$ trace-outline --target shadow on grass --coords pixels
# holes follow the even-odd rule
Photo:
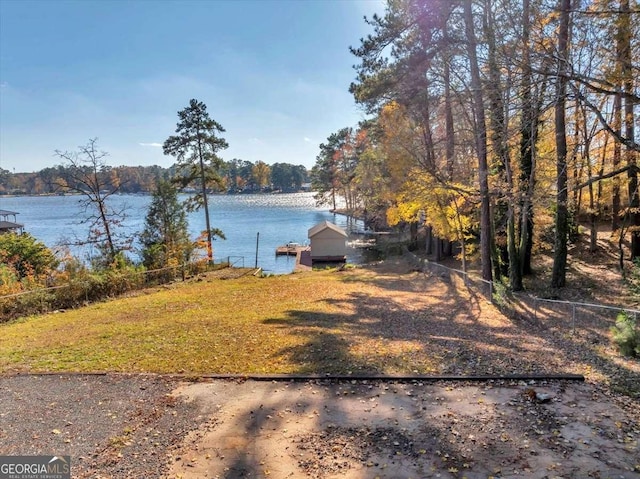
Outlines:
[[[401,373],[478,375],[501,374],[553,374],[584,372],[590,368],[603,375],[618,389],[632,396],[640,395],[640,373],[630,365],[603,354],[601,345],[607,331],[600,331],[600,339],[595,342],[554,329],[553,324],[534,318],[531,307],[524,305],[519,314],[506,317],[474,290],[461,285],[459,281],[416,273],[383,273],[373,277],[360,274],[345,275],[345,282],[362,281],[381,289],[378,295],[355,292],[346,299],[325,299],[336,313],[321,313],[304,310],[289,310],[284,317],[265,319],[264,323],[287,329],[305,339],[304,344],[280,350],[278,354],[289,362],[297,365],[296,373],[339,374],[388,374]]]
[[[631,367],[621,365],[583,337],[567,335],[567,331],[550,324],[548,317],[535,317],[536,309],[525,303],[505,317],[486,301],[482,295],[445,278],[413,274],[370,277],[345,276],[345,282],[363,281],[380,287],[381,295],[354,293],[344,300],[326,299],[336,312],[324,313],[300,309],[288,311],[284,317],[265,319],[265,324],[288,329],[306,339],[303,345],[281,349],[278,354],[298,366],[298,373],[382,374],[401,370],[405,372],[474,374],[555,373],[590,366],[613,383],[625,387],[628,395],[638,394],[640,375]],[[490,475],[507,464],[528,467],[527,458],[522,456],[521,448],[513,438],[522,433],[543,449],[547,447],[566,456],[577,446],[567,441],[561,446],[551,446],[547,442],[561,425],[553,410],[540,407],[532,417],[531,406],[516,400],[513,406],[514,422],[506,421],[507,429],[498,427],[505,418],[491,410],[484,412],[495,419],[483,422],[475,415],[452,414],[449,408],[458,403],[448,397],[442,404],[448,412],[437,421],[432,421],[438,406],[423,398],[421,411],[410,416],[421,425],[407,434],[407,408],[399,407],[391,395],[378,395],[380,415],[354,425],[348,419],[352,411],[334,400],[324,399],[316,422],[318,433],[298,438],[297,447],[324,461],[291,458],[313,478],[331,473],[332,464],[344,460],[344,444],[362,444],[362,451],[347,458],[363,465],[374,451],[390,462],[404,456],[425,478],[436,471],[461,471],[468,467],[475,473]],[[226,477],[240,477],[250,471],[257,475],[263,474],[255,459],[239,458]],[[247,434],[253,436],[268,424],[263,417],[246,416]],[[338,428],[326,429],[328,406],[340,420]],[[504,404],[505,398],[489,388],[484,397],[496,404]],[[459,436],[454,432],[467,423],[474,436]],[[364,387],[361,382],[342,383],[344,389]],[[272,430],[285,427],[281,419],[268,425]],[[565,473],[583,475],[570,468],[577,467],[568,461]],[[595,334],[604,336],[601,328],[590,326]],[[329,395],[334,398],[343,396],[339,390]],[[610,472],[610,465],[602,463],[603,471]],[[545,414],[548,421],[540,422],[540,414]],[[372,400],[364,394],[362,402]],[[292,445],[292,453],[301,452]],[[306,403],[305,411],[313,409]],[[273,407],[285,408],[285,403]]]

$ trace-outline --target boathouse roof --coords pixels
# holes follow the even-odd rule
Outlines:
[[[320,223],[319,223],[308,230],[308,237],[311,238],[324,230],[328,229],[335,232],[344,237],[348,237],[347,233],[341,228],[333,223],[326,220]]]

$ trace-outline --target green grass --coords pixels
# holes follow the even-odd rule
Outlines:
[[[512,321],[472,291],[436,281],[430,276],[394,268],[392,263],[382,268],[317,271],[259,278],[250,275],[237,279],[214,279],[212,275],[200,280],[149,289],[130,296],[56,314],[38,315],[0,325],[0,373],[29,372],[75,372],[180,373],[190,376],[213,374],[329,373],[338,374],[438,374],[585,373],[589,380],[625,388],[626,394],[637,397],[638,372],[634,362],[585,346],[580,337],[532,329],[527,321]],[[608,335],[605,327],[601,332],[603,339]]]
[[[265,278],[245,277],[238,279],[194,282],[148,291],[138,295],[100,303],[61,313],[33,316],[0,326],[0,372],[109,371],[201,374],[210,373],[240,373],[346,372],[355,368],[378,372],[389,364],[389,357],[376,356],[369,351],[349,351],[350,324],[345,319],[345,307],[354,294],[375,294],[375,287],[368,281],[358,281],[358,272],[350,272],[349,281],[344,281],[345,274],[330,271],[316,272]]]

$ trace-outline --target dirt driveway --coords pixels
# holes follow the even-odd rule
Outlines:
[[[610,404],[590,385],[573,382],[492,384],[448,383],[428,384],[423,382],[399,383],[350,381],[334,383],[322,381],[302,382],[217,382],[182,385],[174,393],[177,397],[200,404],[210,419],[194,432],[174,451],[169,477],[204,478],[268,477],[273,478],[415,478],[560,477],[569,478],[640,477],[639,424],[627,418],[624,410]]]
[[[446,478],[528,477],[535,478],[640,478],[640,425],[637,420],[637,401],[613,401],[594,385],[577,382],[497,382],[491,383],[344,381],[271,382],[218,380],[201,382],[185,382],[175,378],[141,375],[16,376],[0,378],[0,454],[49,454],[72,455],[73,478],[411,478],[441,477]]]

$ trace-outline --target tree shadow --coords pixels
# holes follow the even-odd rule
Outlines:
[[[477,440],[460,437],[456,429],[462,422],[479,436],[484,426],[471,415],[459,411],[460,395],[432,393],[442,388],[421,383],[370,383],[359,381],[316,380],[307,392],[315,395],[303,404],[297,401],[295,388],[305,388],[297,382],[290,398],[271,399],[265,387],[261,397],[250,406],[248,410],[232,418],[234,434],[247,440],[229,459],[224,472],[221,476],[229,479],[248,477],[301,477],[333,477],[355,467],[375,475],[387,473],[397,477],[409,476],[428,477],[436,472],[473,469],[475,473],[491,473],[491,466],[476,458],[470,447]],[[497,435],[480,451],[480,455],[491,454],[500,461],[517,453],[516,444],[504,444]],[[283,436],[292,426],[288,419],[292,416],[297,417],[313,415],[313,419],[287,436]],[[485,422],[498,414],[491,412],[485,416]],[[494,431],[485,431],[489,436]],[[282,386],[274,383],[273,388]]]
[[[281,349],[277,354],[290,363],[297,365],[296,373],[337,374],[395,374],[402,373],[480,375],[583,373],[591,368],[633,396],[640,393],[640,373],[633,365],[603,353],[603,345],[607,339],[607,330],[592,325],[593,331],[587,328],[574,335],[556,327],[557,323],[542,317],[542,307],[536,312],[529,304],[520,304],[516,309],[517,297],[506,307],[497,308],[489,303],[470,286],[458,281],[446,281],[417,273],[400,273],[371,276],[356,274],[343,276],[346,282],[363,281],[380,289],[381,294],[354,292],[344,299],[330,298],[324,300],[336,313],[320,313],[308,310],[290,310],[282,317],[264,319],[263,323],[283,328],[305,339],[302,344]]]
[[[623,474],[634,466],[634,454],[616,441],[616,420],[621,420],[619,411],[611,410],[612,417],[596,422],[603,435],[613,435],[615,462],[605,459],[581,465],[584,453],[592,450],[589,441],[601,443],[595,437],[584,443],[584,437],[561,436],[566,429],[569,434],[577,421],[585,421],[584,411],[580,408],[572,410],[569,401],[582,396],[581,406],[592,408],[599,400],[591,397],[592,390],[586,386],[581,392],[571,391],[563,383],[541,386],[558,398],[545,405],[532,402],[524,392],[524,387],[512,384],[474,385],[445,382],[430,384],[418,381],[390,382],[356,380],[340,381],[326,379],[300,382],[265,382],[217,387],[231,389],[218,412],[220,431],[212,443],[217,445],[229,440],[224,434],[232,433],[231,439],[241,438],[241,447],[226,448],[220,461],[212,458],[209,472],[228,479],[246,477],[464,477],[486,477],[505,474],[527,475],[553,464],[554,473],[567,477],[582,477]],[[235,390],[246,386],[259,392],[250,398]]]
[[[292,439],[290,459],[311,478],[339,472],[342,463],[359,464],[374,476],[383,465],[402,471],[405,466],[427,478],[436,471],[470,471],[492,475],[502,468],[518,467],[525,471],[535,463],[533,456],[523,454],[519,440],[525,437],[541,448],[548,447],[563,456],[579,447],[569,440],[559,446],[550,439],[562,425],[559,412],[529,402],[517,387],[508,399],[491,388],[485,389],[483,400],[491,404],[482,418],[459,409],[460,399],[448,394],[450,386],[441,384],[435,396],[416,382],[388,386],[400,390],[413,387],[414,398],[379,394],[385,383],[363,381],[359,376],[405,373],[478,375],[533,374],[576,372],[588,367],[633,394],[640,384],[640,376],[637,371],[603,354],[599,344],[585,337],[570,335],[548,317],[548,312],[516,297],[510,300],[518,307],[502,308],[506,317],[470,285],[427,275],[399,273],[375,276],[344,275],[345,282],[363,281],[380,289],[379,295],[356,292],[343,299],[329,298],[324,301],[336,312],[326,313],[302,309],[289,310],[281,317],[263,319],[264,324],[286,329],[304,339],[302,344],[281,349],[276,354],[297,367],[294,372],[310,374],[351,374],[352,381],[315,381],[332,390],[318,403],[304,403],[301,412],[317,411],[314,430]],[[282,428],[284,423],[273,415],[250,412],[244,415],[245,434],[256,438],[265,427]],[[259,459],[238,456],[225,478],[263,475]],[[372,400],[379,408],[364,418],[354,415],[353,402],[338,400],[353,394],[367,404]],[[584,330],[602,338],[602,329],[593,324]],[[498,405],[506,405],[511,416],[496,412]],[[271,404],[271,411],[286,408],[287,402]],[[421,400],[420,407],[414,408],[402,401]],[[461,429],[474,432],[465,438],[458,433]],[[620,380],[619,369],[625,370],[624,379]]]

